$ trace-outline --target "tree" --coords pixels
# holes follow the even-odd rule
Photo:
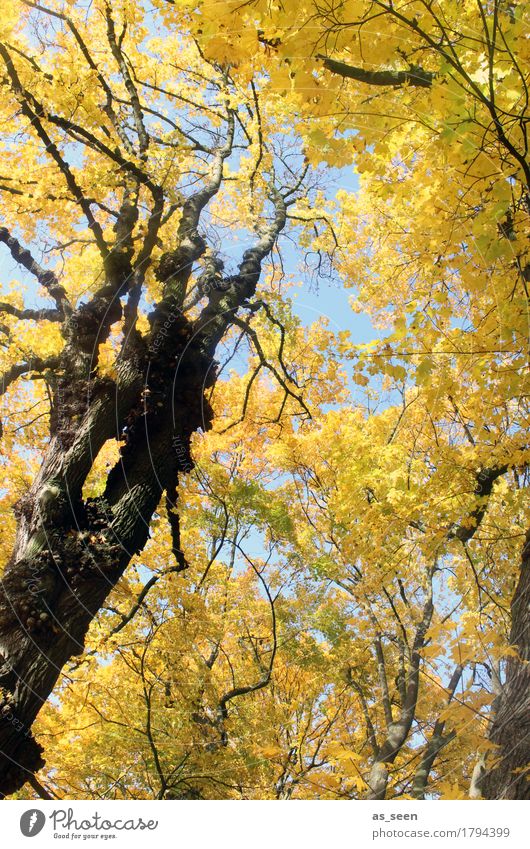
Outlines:
[[[527,797],[528,596],[528,273],[527,49],[523,13],[515,4],[346,2],[319,4],[219,3],[214,18],[202,2],[157,0],[149,14],[132,3],[42,4],[16,0],[2,24],[6,131],[0,201],[6,224],[0,239],[30,281],[25,301],[17,284],[6,290],[3,312],[6,475],[11,482],[2,502],[11,536],[0,600],[2,710],[0,791],[12,793],[30,776],[34,793],[167,797],[380,798]],[[290,302],[288,237],[354,294],[353,308],[367,313],[382,338],[361,346],[318,325],[303,329]],[[49,703],[36,726],[54,760],[46,770],[30,725],[57,681],[61,708]],[[132,702],[128,723],[108,687],[110,669]],[[131,727],[138,760],[115,770]],[[359,190],[336,190],[336,182],[355,165]],[[97,755],[99,775],[92,774],[80,753],[84,744]],[[75,742],[66,743],[77,713],[89,721]],[[226,381],[219,376],[243,351],[245,359]],[[77,687],[58,675],[66,662]],[[98,746],[92,722],[108,748]]]
[[[530,177],[528,154],[528,17],[525,5],[507,2],[397,3],[380,0],[272,5],[264,2],[234,3],[229,1],[220,5],[214,33],[199,10],[195,21],[206,48],[221,56],[230,44],[242,73],[277,56],[277,67],[270,72],[271,86],[292,99],[310,161],[339,165],[353,160],[362,176],[360,203],[346,196],[343,213],[350,218],[356,242],[361,231],[365,247],[354,251],[360,262],[347,255],[343,265],[349,280],[364,279],[362,303],[374,312],[404,311],[395,324],[396,333],[381,356],[401,358],[422,331],[421,357],[416,360],[418,379],[432,384],[432,396],[450,393],[459,410],[468,409],[472,429],[492,428],[502,406],[517,407],[523,394],[528,362],[528,204]],[[518,555],[520,578],[514,588],[512,642],[520,658],[509,660],[490,737],[501,751],[483,781],[486,796],[508,798],[529,793],[524,773],[530,758],[527,721],[530,693],[526,609],[528,591],[527,547],[523,544]],[[468,364],[458,370],[462,404],[444,365],[449,354]],[[467,397],[474,382],[481,406],[491,404],[491,416],[468,408]],[[249,50],[239,32],[253,27],[263,51]],[[461,348],[447,343],[451,321],[462,322]],[[404,367],[388,361],[382,372],[399,374]],[[445,359],[439,370],[432,353]],[[524,414],[514,427],[526,429]],[[515,454],[510,463],[516,468],[521,457]],[[495,446],[509,436],[503,429]]]
[[[432,424],[420,396],[407,411],[392,405],[376,414],[362,407],[319,410],[344,394],[346,376],[329,368],[338,353],[331,334],[304,330],[298,348],[312,364],[309,398],[313,419],[296,428],[287,414],[273,428],[264,426],[281,409],[281,390],[258,376],[246,391],[259,359],[252,357],[247,373],[218,383],[212,399],[217,425],[193,447],[197,466],[182,492],[179,517],[189,569],[176,575],[168,569],[169,527],[155,517],[152,539],[113,592],[87,638],[88,655],[68,667],[53,702],[48,704],[37,722],[37,734],[47,753],[48,766],[37,775],[41,789],[60,798],[425,798],[466,798],[484,756],[491,750],[487,732],[501,664],[509,651],[509,616],[504,601],[513,578],[526,495],[523,490],[507,512],[508,485],[502,479],[490,495],[478,529],[468,521],[475,504],[472,472],[466,468],[468,448],[440,423],[433,450]],[[103,486],[104,468],[92,485]],[[289,346],[298,334],[291,328]]]
[[[0,229],[0,238],[15,263],[33,277],[29,301],[54,305],[26,307],[14,290],[2,305],[5,338],[3,388],[22,423],[9,435],[14,470],[23,478],[13,494],[17,526],[13,551],[4,573],[0,601],[2,720],[0,731],[0,791],[11,794],[42,765],[41,747],[31,737],[30,726],[68,658],[82,651],[87,628],[132,558],[147,542],[150,522],[164,495],[177,570],[185,568],[176,506],[179,475],[191,469],[190,438],[197,429],[208,430],[213,415],[204,393],[215,383],[217,346],[233,326],[248,330],[236,313],[260,309],[252,300],[261,274],[299,194],[315,190],[294,141],[282,145],[282,129],[289,116],[279,101],[262,104],[256,84],[235,82],[227,69],[207,60],[192,39],[168,33],[158,38],[159,15],[146,16],[135,4],[79,6],[28,2],[11,3],[2,24],[3,142],[2,215],[11,226]],[[101,494],[87,498],[82,489],[101,451],[119,444]],[[37,451],[19,391],[20,381],[34,381],[39,418]],[[271,369],[298,409],[296,386],[263,357],[262,367]],[[38,249],[52,259],[43,265],[36,256]],[[33,473],[39,449],[43,454],[38,472]],[[242,250],[236,241],[245,233],[247,248]]]

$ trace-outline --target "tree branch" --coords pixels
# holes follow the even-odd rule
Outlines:
[[[372,71],[349,65],[344,62],[332,59],[322,54],[317,54],[315,58],[321,60],[325,68],[332,73],[372,86],[387,87],[400,87],[404,85],[426,88],[431,87],[435,75],[419,67],[412,67],[408,70],[395,71],[391,70],[384,70]]]
[[[43,268],[35,259],[27,248],[24,248],[18,240],[4,227],[0,227],[0,241],[6,245],[15,261],[33,275],[38,281],[49,293],[56,302],[58,310],[61,314],[68,303],[65,289],[59,283],[56,275],[52,270]]]

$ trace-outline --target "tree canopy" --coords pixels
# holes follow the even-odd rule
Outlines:
[[[154,0],[150,5],[126,0],[8,0],[0,26],[1,142],[0,190],[2,461],[3,576],[0,591],[0,793],[25,798],[285,799],[528,798],[530,685],[529,378],[529,301],[528,12],[517,2],[333,0],[307,2]],[[343,327],[326,320],[327,293],[347,292]],[[309,322],[297,306],[309,290],[317,294],[320,314]],[[355,314],[363,316],[373,338],[362,343],[351,330]]]

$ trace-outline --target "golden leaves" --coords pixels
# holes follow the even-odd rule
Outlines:
[[[368,786],[361,770],[364,759],[358,753],[347,748],[340,743],[336,742],[328,744],[327,750],[332,759],[336,764],[337,769],[340,774],[348,779],[348,784],[360,793],[366,790]]]

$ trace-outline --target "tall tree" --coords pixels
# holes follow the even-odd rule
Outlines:
[[[341,2],[297,4],[229,1],[216,4],[215,18],[201,0],[156,0],[149,14],[133,2],[81,4],[12,0],[0,26],[4,137],[0,198],[4,255],[24,273],[25,298],[19,281],[5,286],[2,313],[5,472],[10,481],[1,503],[7,518],[0,611],[1,753],[0,792],[14,792],[43,765],[41,749],[31,735],[31,724],[69,658],[81,653],[90,624],[90,652],[106,652],[123,690],[130,689],[141,769],[132,772],[144,795],[376,798],[473,795],[517,799],[528,795],[528,478],[528,49],[523,8],[513,3]],[[286,235],[313,258],[321,275],[330,267],[383,337],[364,346],[316,327],[306,334],[289,309],[280,240]],[[103,729],[110,751],[124,752],[116,729],[122,721],[99,665],[73,662],[77,683],[98,693],[85,715]],[[50,772],[40,778],[54,793],[83,785],[83,794],[131,796],[131,782],[113,772],[104,752],[99,780],[72,766],[73,751],[60,787]],[[247,344],[254,354],[218,393],[220,350],[228,366]],[[321,175],[349,177],[355,165],[360,189],[329,192]],[[121,576],[143,548],[150,574],[144,583]],[[78,710],[80,694],[60,681],[66,725]],[[259,556],[246,549],[239,533],[264,531]],[[55,736],[62,714],[51,705],[39,727]],[[188,687],[174,671],[183,659],[191,673]],[[182,480],[193,468],[192,449],[207,471]],[[247,747],[242,727],[255,728],[256,750]],[[288,573],[287,597],[274,595]],[[168,742],[164,722],[181,736]],[[273,478],[259,480],[267,463]],[[223,790],[219,772],[231,774]],[[64,766],[61,746],[52,755]]]
[[[234,325],[247,329],[237,313],[261,307],[251,303],[263,268],[287,222],[289,209],[301,194],[313,191],[296,144],[282,145],[281,129],[288,117],[285,108],[262,104],[255,84],[235,82],[226,68],[206,59],[192,39],[165,31],[157,14],[144,14],[135,3],[75,5],[52,2],[48,5],[23,0],[9,4],[1,26],[3,153],[0,239],[15,264],[34,279],[27,298],[35,307],[23,305],[16,291],[2,305],[5,338],[3,392],[14,400],[21,381],[40,380],[46,391],[38,412],[48,418],[39,471],[14,505],[17,520],[16,541],[3,576],[0,599],[0,630],[2,717],[0,724],[0,792],[10,794],[42,765],[42,752],[29,731],[34,718],[51,691],[66,660],[82,651],[87,628],[131,559],[146,544],[152,515],[165,495],[177,569],[186,568],[175,509],[179,475],[191,469],[190,439],[195,430],[210,428],[212,413],[204,394],[216,381],[216,347]],[[110,440],[121,445],[99,496],[86,498],[82,490],[97,455]],[[290,399],[298,394],[291,380],[268,363],[263,353],[263,368],[271,367]],[[31,451],[31,440],[20,437],[19,451]],[[53,260],[41,263],[42,251]],[[268,123],[278,131],[276,142]]]
[[[528,127],[529,62],[527,6],[502,0],[451,2],[360,0],[300,3],[239,2],[220,3],[216,25],[195,22],[206,50],[222,57],[230,46],[243,73],[260,62],[269,68],[271,88],[292,99],[310,161],[339,165],[354,161],[363,178],[360,203],[347,198],[342,211],[351,218],[356,246],[361,232],[363,245],[343,262],[347,279],[363,282],[361,303],[376,314],[402,309],[393,342],[372,362],[374,372],[386,357],[385,373],[416,363],[420,382],[428,380],[435,396],[450,395],[458,410],[468,409],[473,434],[481,427],[491,429],[502,405],[517,408],[526,391],[528,364],[528,284],[530,277],[528,230],[530,174]],[[507,664],[490,739],[501,747],[483,779],[484,794],[493,798],[527,796],[529,785],[523,776],[530,759],[527,719],[530,695],[528,656],[530,648],[526,614],[530,582],[526,546],[517,554],[519,578],[513,590],[513,644],[519,656]],[[489,417],[467,405],[471,386],[491,408]],[[462,364],[458,380],[447,381],[449,356]],[[254,30],[262,52],[238,34],[246,27]],[[452,345],[450,337],[456,321],[461,323],[463,345]],[[514,426],[524,432],[529,424],[524,413]],[[498,441],[509,445],[512,432],[504,432]],[[422,356],[407,361],[408,351],[418,351]],[[422,327],[421,345],[416,345],[418,328]],[[478,354],[482,355],[482,375],[478,370]]]

